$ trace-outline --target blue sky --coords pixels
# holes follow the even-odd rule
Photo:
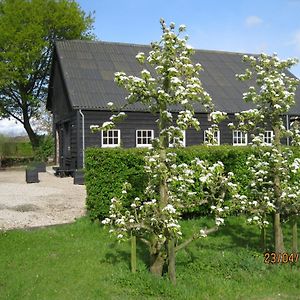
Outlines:
[[[159,39],[161,34],[159,20],[162,16],[168,23],[172,21],[179,25],[184,23],[187,27],[187,33],[190,38],[189,43],[195,48],[211,50],[218,50],[251,53],[257,53],[264,52],[270,54],[277,52],[280,58],[295,57],[300,59],[300,0],[197,0],[153,0],[149,1],[137,0],[79,0],[78,2],[84,11],[89,12],[95,11],[95,33],[100,40],[109,41],[146,44]],[[0,122],[0,132],[15,134],[25,133],[21,125],[13,121],[4,120]],[[300,64],[291,70],[300,79]]]
[[[159,19],[162,17],[168,22],[174,21],[177,25],[183,24],[187,25],[187,33],[190,38],[189,42],[193,47],[203,49],[253,53],[265,52],[271,54],[276,51],[281,58],[294,57],[300,58],[300,0],[211,0],[180,0],[164,1],[153,0],[149,1],[137,0],[129,0],[125,1],[117,0],[78,0],[79,3],[84,11],[89,12],[95,11],[95,32],[99,40],[148,44],[152,41],[159,39],[160,33]],[[293,73],[300,78],[300,64],[293,69]]]

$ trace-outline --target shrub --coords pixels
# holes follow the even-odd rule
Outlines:
[[[40,142],[39,146],[35,151],[35,159],[39,161],[47,162],[48,158],[54,156],[54,140],[52,136],[41,136],[40,138]]]
[[[131,193],[133,197],[127,197],[133,199],[141,195],[145,189],[147,179],[143,169],[144,163],[143,157],[147,149],[112,149],[90,148],[86,150],[86,158],[85,181],[87,192],[87,201],[86,203],[91,219],[102,219],[107,216],[109,209],[111,198],[121,192],[123,183],[126,181],[132,185]],[[246,193],[248,181],[248,172],[245,163],[248,155],[254,151],[249,147],[217,146],[219,147],[196,146],[184,148],[169,151],[176,151],[179,162],[188,163],[195,158],[205,159],[211,162],[222,161],[227,172],[234,172],[236,181],[240,183],[242,192]],[[198,214],[205,214],[206,210],[202,211],[198,208],[194,208],[186,212],[186,216]],[[130,206],[130,203],[125,204]]]
[[[85,183],[87,191],[87,203],[86,203],[91,219],[103,218],[107,215],[109,208],[111,198],[121,191],[123,183],[127,181],[131,183],[133,188],[131,192],[134,197],[139,196],[142,192],[146,183],[146,177],[143,170],[143,150],[137,149],[112,149],[90,148],[86,150],[85,179]]]

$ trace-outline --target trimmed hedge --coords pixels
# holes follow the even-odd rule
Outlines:
[[[0,156],[5,157],[18,157],[22,158],[29,157],[33,157],[34,155],[30,142],[23,142],[7,141],[9,142],[0,143]]]
[[[107,216],[110,204],[110,199],[120,193],[122,189],[122,184],[127,180],[132,186],[131,194],[133,198],[143,194],[147,179],[143,169],[144,163],[143,156],[147,150],[134,148],[130,149],[116,149],[90,148],[86,150],[85,182],[87,193],[87,200],[86,204],[91,220],[102,219]],[[184,162],[188,163],[192,160],[197,157],[213,162],[220,160],[224,163],[226,172],[234,172],[236,180],[242,186],[242,191],[246,192],[246,187],[249,181],[248,172],[246,166],[246,160],[249,154],[254,152],[253,148],[247,147],[220,146],[216,147],[197,146],[185,148],[176,149],[178,163]],[[185,213],[201,213],[200,209],[193,211],[188,211]]]
[[[128,181],[132,186],[131,192],[132,197],[127,197],[133,199],[141,195],[147,183],[147,177],[143,171],[144,162],[143,157],[147,150],[134,148],[128,149],[117,148],[113,149],[93,148],[86,149],[85,183],[87,192],[87,200],[86,204],[91,220],[102,219],[107,216],[109,209],[111,198],[121,193],[123,182]],[[247,187],[249,180],[249,173],[246,166],[247,157],[251,154],[256,152],[258,148],[245,147],[223,146],[210,147],[204,146],[193,146],[174,150],[177,154],[178,163],[188,163],[196,157],[212,162],[222,161],[225,167],[226,172],[233,172],[235,175],[235,181],[241,186],[241,193],[248,194]],[[206,214],[206,207],[185,212],[187,217],[190,214]],[[291,147],[295,157],[300,157],[300,147]]]
[[[104,218],[108,214],[111,198],[112,198],[121,192],[123,183],[127,181],[131,183],[133,188],[130,192],[136,197],[141,195],[146,183],[146,177],[143,168],[144,163],[143,158],[144,150],[138,149],[112,149],[90,148],[86,150],[85,157],[85,170],[84,177],[87,193],[87,200],[86,205],[92,220]]]

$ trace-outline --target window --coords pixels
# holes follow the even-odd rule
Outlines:
[[[263,138],[264,143],[268,144],[266,145],[271,145],[273,141],[273,135],[274,137],[273,131],[265,131],[264,134],[264,140]]]
[[[152,145],[151,143],[154,137],[154,131],[152,130],[136,130],[136,147],[151,147]]]
[[[214,143],[213,144],[211,143],[213,145],[220,145],[220,131],[218,130],[216,131],[214,131],[213,134]],[[204,133],[204,142],[207,143],[208,143],[208,131],[210,130],[205,130]]]
[[[247,133],[237,130],[234,130],[233,133],[233,145],[247,145]]]
[[[120,130],[118,129],[111,129],[113,130],[103,131],[102,132],[102,147],[119,147],[120,145]]]
[[[182,130],[182,133],[183,137],[181,138],[178,137],[174,138],[172,144],[170,141],[169,146],[170,148],[174,147],[173,143],[174,143],[176,139],[177,143],[178,144],[179,144],[183,147],[187,146],[186,145],[186,134],[185,130]]]

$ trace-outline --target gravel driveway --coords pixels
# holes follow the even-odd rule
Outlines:
[[[69,223],[73,221],[77,218],[85,214],[85,199],[86,195],[85,186],[81,185],[73,185],[73,178],[69,177],[63,178],[56,177],[50,173],[51,168],[45,173],[39,173],[39,183],[26,184],[25,179],[25,169],[19,169],[0,171],[0,230],[4,230],[16,228],[23,228],[52,225],[56,224]]]

